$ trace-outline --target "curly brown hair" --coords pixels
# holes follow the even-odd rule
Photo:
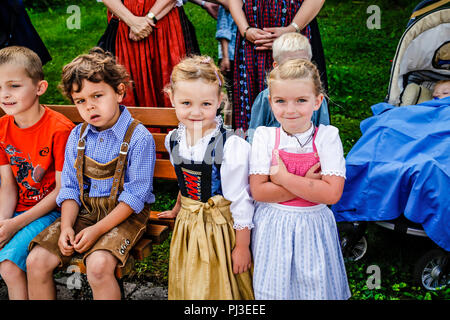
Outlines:
[[[80,92],[82,89],[82,84],[83,80],[87,80],[96,83],[102,82],[103,81],[112,87],[116,93],[121,93],[118,87],[121,83],[125,85],[126,88],[131,85],[131,82],[129,74],[124,66],[117,64],[113,55],[98,47],[95,47],[90,50],[88,54],[81,54],[63,67],[62,76],[60,87],[66,97],[67,96],[73,103],[72,94],[74,92]]]

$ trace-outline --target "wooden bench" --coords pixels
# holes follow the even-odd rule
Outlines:
[[[169,231],[173,229],[174,223],[174,219],[159,219],[156,211],[151,211],[149,220],[145,234],[133,248],[127,263],[123,268],[116,267],[116,277],[120,279],[132,271],[136,260],[141,260],[150,255],[153,245],[161,244],[169,235]],[[139,120],[146,128],[163,128],[163,132],[167,129],[174,128],[178,126],[178,120],[173,108],[134,107],[133,107],[127,107],[133,118]],[[176,180],[175,170],[170,162],[167,151],[164,144],[166,133],[152,133],[155,142],[156,152],[162,156],[162,158],[157,158],[155,163],[154,178],[172,180]],[[84,122],[74,105],[48,105],[46,106],[64,115],[76,124]],[[80,257],[75,256],[71,261],[71,269],[82,273],[86,273],[86,269]],[[4,114],[0,109],[0,117]]]

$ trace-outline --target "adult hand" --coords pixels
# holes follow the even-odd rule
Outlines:
[[[260,41],[267,40],[271,39],[272,36],[271,33],[258,28],[250,27],[252,28],[247,29],[246,34],[246,40],[250,41],[252,43],[256,44],[256,41]]]
[[[90,248],[91,248],[101,235],[98,231],[95,225],[93,225],[82,230],[75,236],[74,243],[74,250],[80,253],[82,253],[86,251]]]
[[[275,27],[263,28],[263,32],[264,31],[271,34],[263,39],[259,39],[255,41],[255,45],[256,45],[255,49],[258,50],[271,50],[274,40],[281,36],[282,34],[290,32],[293,32],[293,27],[289,26],[285,27]]]
[[[66,228],[61,230],[60,236],[58,241],[58,245],[60,249],[60,250],[64,256],[69,256],[73,254],[74,252],[74,245],[75,231],[71,228]]]
[[[18,230],[17,226],[14,219],[13,218],[0,221],[0,248],[2,248],[14,235]]]
[[[149,36],[152,31],[152,25],[153,23],[151,19],[146,16],[141,17],[136,15],[129,26],[130,29],[129,38],[134,41],[139,41]]]

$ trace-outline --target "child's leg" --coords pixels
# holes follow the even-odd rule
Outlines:
[[[28,300],[27,288],[26,273],[21,269],[13,262],[9,260],[5,260],[0,263],[0,273],[8,288],[8,295],[10,300]]]
[[[60,261],[58,257],[46,249],[41,246],[36,245],[31,251],[27,258],[27,269],[28,289],[29,299],[49,300],[56,299],[56,290],[53,278],[54,269],[59,265]]]
[[[91,252],[86,259],[86,264],[87,278],[92,290],[94,300],[121,300],[121,295],[120,288],[115,276],[115,271],[118,261],[109,251],[102,250]]]
[[[17,232],[0,251],[0,259],[2,266],[2,275],[8,287],[9,297],[11,299],[27,299],[28,297],[27,291],[26,260],[29,253],[28,248],[30,241],[58,217],[59,213],[55,211],[53,211],[35,220],[24,227]],[[16,216],[22,214],[17,212],[13,215]],[[11,281],[7,280],[10,278],[15,279]]]

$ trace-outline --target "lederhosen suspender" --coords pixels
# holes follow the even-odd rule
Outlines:
[[[126,165],[126,160],[130,141],[135,128],[140,122],[134,119],[133,120],[127,130],[120,148],[119,156],[106,164],[101,164],[90,158],[85,155],[85,141],[82,137],[85,130],[88,124],[86,122],[81,126],[80,135],[77,148],[77,158],[75,162],[75,166],[77,171],[77,176],[80,192],[80,199],[85,209],[90,212],[89,207],[85,201],[88,196],[84,190],[83,175],[97,179],[106,179],[111,177],[112,168],[114,168],[113,182],[108,200],[108,213],[117,205],[117,195],[119,191],[123,186],[124,174],[124,169]],[[96,166],[100,168],[94,172],[88,168],[92,168]]]

